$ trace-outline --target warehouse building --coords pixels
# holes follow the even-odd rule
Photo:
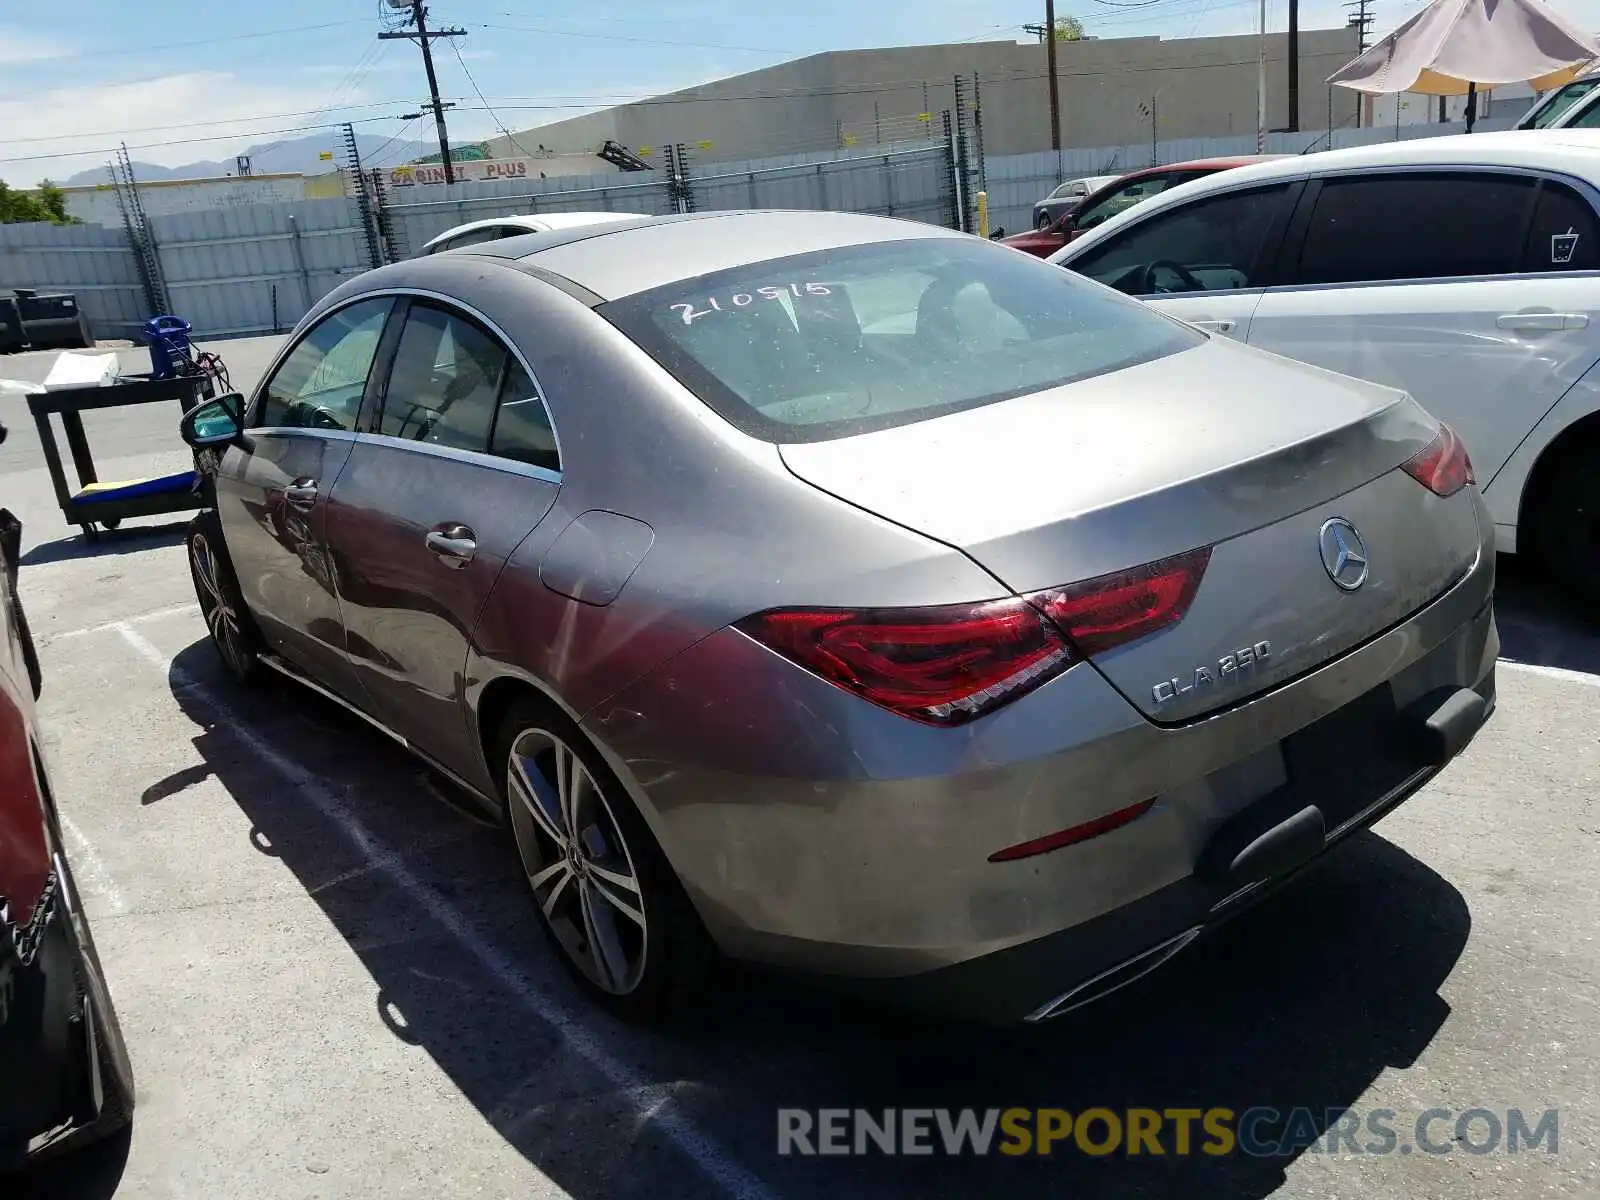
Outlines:
[[[955,106],[955,78],[961,76],[969,105],[975,89],[981,111],[985,153],[1002,155],[1050,149],[1047,48],[1039,43],[988,42],[829,52],[489,140],[493,156],[592,153],[607,141],[620,142],[649,160],[673,142],[688,145],[698,161],[725,161],[942,136],[941,113]],[[1180,138],[1248,134],[1257,128],[1258,37],[1237,36],[1171,40],[1149,37],[1059,42],[1057,68],[1063,146],[1108,146]],[[1356,123],[1357,93],[1326,86],[1326,78],[1358,53],[1358,32],[1352,28],[1301,31],[1299,39],[1299,127],[1308,130]],[[1279,33],[1266,38],[1268,128],[1287,128],[1287,37]]]

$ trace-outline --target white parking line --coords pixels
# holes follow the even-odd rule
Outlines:
[[[1593,674],[1562,668],[1520,662],[1501,658],[1498,665],[1501,669],[1541,676],[1590,687],[1600,687],[1600,675]]]
[[[39,644],[46,645],[56,641],[116,630],[131,624],[199,611],[199,605],[194,602],[172,606],[93,626],[40,635],[37,640]]]
[[[678,1110],[674,1096],[611,1054],[592,1030],[552,999],[519,966],[491,944],[451,902],[415,875],[403,860],[373,837],[320,780],[241,725],[232,725],[229,732],[300,793],[324,818],[335,824],[369,861],[443,928],[530,1011],[559,1033],[568,1046],[620,1092],[628,1095],[639,1117],[652,1123],[729,1196],[764,1200],[776,1194]],[[172,660],[126,621],[110,625],[144,660],[221,716],[228,708],[203,685],[172,664]]]
[[[69,817],[58,813],[61,826],[75,844],[71,852],[71,860],[83,877],[93,885],[93,893],[99,896],[114,913],[126,911],[126,905],[108,868],[83,833]]]

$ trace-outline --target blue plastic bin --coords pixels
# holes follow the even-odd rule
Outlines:
[[[176,316],[162,314],[147,321],[143,328],[149,347],[152,369],[152,378],[159,380],[173,378],[179,373],[179,363],[190,358],[190,323]]]

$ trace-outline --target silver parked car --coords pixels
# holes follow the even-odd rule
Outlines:
[[[268,666],[357,709],[505,816],[540,916],[562,958],[597,999],[630,1017],[656,1014],[691,997],[714,950],[989,1020],[1043,1019],[1125,983],[1414,793],[1468,743],[1494,707],[1493,535],[1459,440],[1404,395],[1212,337],[1092,282],[980,239],[916,223],[848,213],[713,213],[513,238],[397,264],[349,280],[309,312],[251,398],[211,401],[184,418],[191,445],[223,448],[214,510],[197,517],[189,547],[201,605],[227,665],[245,678]]]
[[[1044,230],[1056,222],[1061,216],[1077,207],[1090,195],[1115,182],[1120,176],[1107,175],[1083,177],[1065,181],[1033,206],[1034,229]]]

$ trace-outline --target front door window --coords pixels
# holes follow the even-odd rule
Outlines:
[[[257,426],[290,427],[353,430],[384,326],[393,304],[389,298],[379,298],[350,305],[327,316],[308,333],[286,357],[263,390]]]

